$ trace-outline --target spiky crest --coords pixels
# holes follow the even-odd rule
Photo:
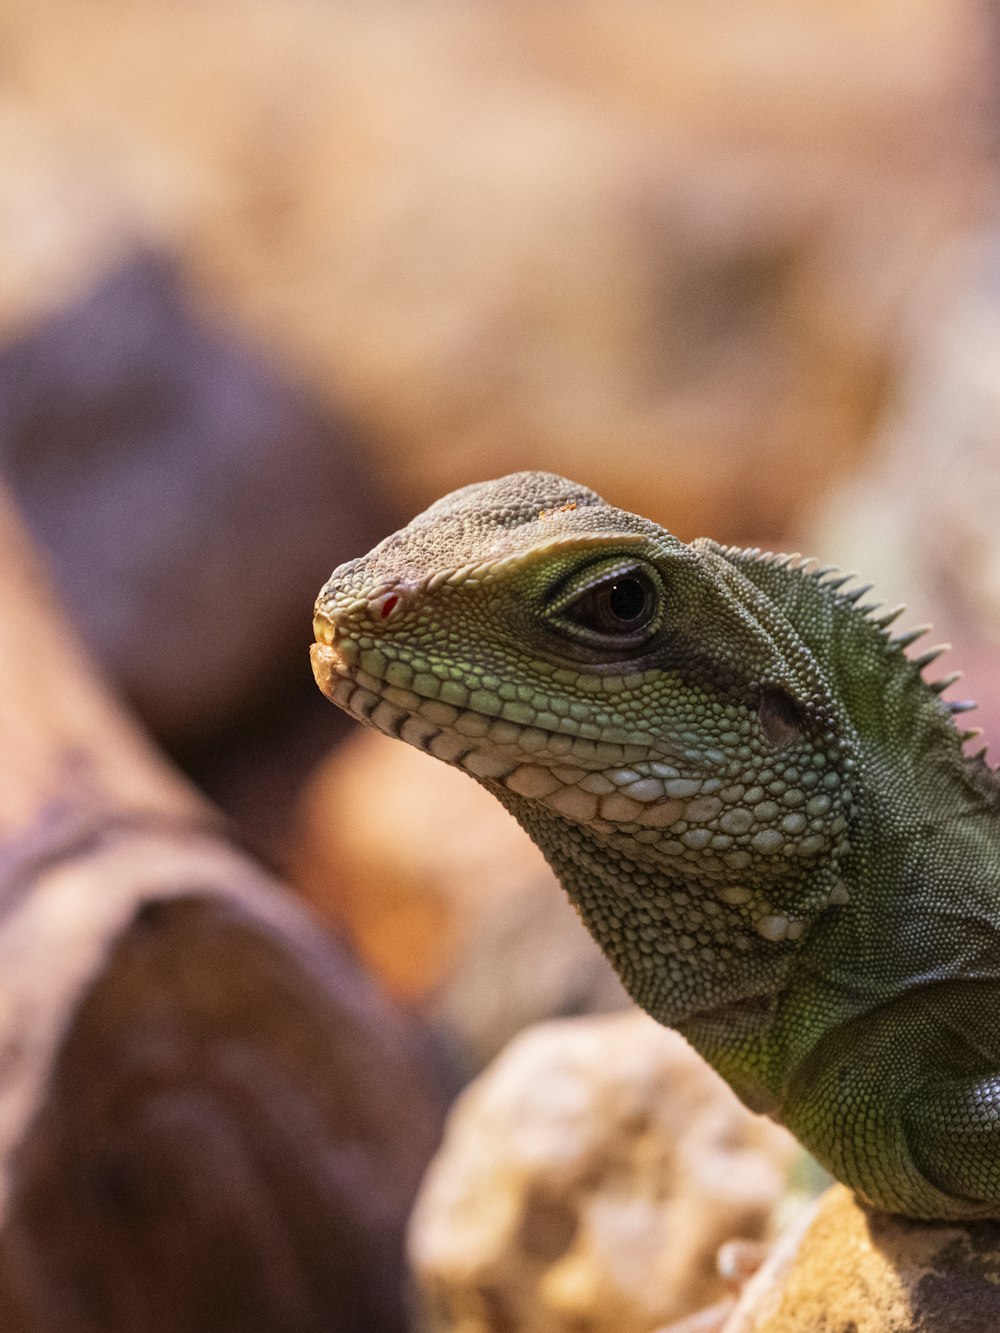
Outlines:
[[[940,679],[929,681],[921,673],[948,648],[940,644],[913,658],[905,651],[932,628],[926,623],[893,636],[889,629],[906,608],[902,604],[883,611],[881,603],[859,604],[873,585],[850,586],[855,576],[832,566],[818,566],[813,559],[794,554],[760,553],[756,548],[718,547],[713,548],[733,564],[792,621],[836,682],[846,668],[869,662],[885,682],[884,690],[895,689],[908,705],[915,724],[927,730],[934,741],[953,750],[976,789],[1000,810],[1000,773],[987,762],[985,748],[969,756],[960,747],[980,734],[980,729],[962,729],[955,724],[955,717],[976,707],[972,700],[944,700],[939,696],[959,679],[961,672],[951,672]]]

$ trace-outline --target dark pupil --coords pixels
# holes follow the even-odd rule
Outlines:
[[[564,613],[566,619],[587,631],[608,637],[619,637],[625,643],[635,644],[637,635],[648,628],[655,618],[659,604],[659,596],[656,585],[651,578],[639,570],[629,569],[597,581],[566,606]]]
[[[625,624],[630,624],[641,618],[646,610],[648,601],[648,588],[636,578],[624,578],[614,582],[607,593],[607,606],[614,619]]]

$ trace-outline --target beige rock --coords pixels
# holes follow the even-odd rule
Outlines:
[[[733,1300],[727,1300],[656,1330],[656,1333],[724,1333],[724,1325],[733,1308]]]
[[[968,1226],[931,1225],[870,1212],[857,1203],[848,1189],[835,1185],[777,1246],[769,1260],[749,1282],[735,1311],[724,1327],[724,1333],[799,1333],[807,1329],[851,1330],[855,1333],[980,1333],[1000,1327],[1000,1224],[980,1223]]]
[[[516,1328],[521,1333],[644,1333],[710,1303],[725,1290],[714,1261],[720,1244],[734,1236],[761,1237],[768,1234],[795,1145],[783,1129],[749,1113],[679,1036],[638,1013],[545,1023],[521,1035],[463,1095],[452,1114],[442,1149],[426,1177],[411,1222],[409,1248],[427,1328],[437,1333],[485,1333]]]
[[[304,793],[292,853],[291,876],[316,907],[350,937],[357,951],[394,995],[417,1004],[451,1046],[464,1070],[478,1069],[527,1023],[555,1015],[619,1007],[628,1003],[615,974],[579,920],[538,850],[496,800],[462,773],[376,732],[359,732],[318,770]]]

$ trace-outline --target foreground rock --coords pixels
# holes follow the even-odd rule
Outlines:
[[[396,1333],[404,1328],[402,1231],[417,1185],[439,1133],[440,1102],[425,1041],[270,876],[225,842],[217,816],[157,756],[95,682],[0,495],[0,1012],[0,1326],[8,1333]]]
[[[738,1307],[724,1327],[724,1333],[799,1333],[803,1330],[849,1330],[853,1333],[981,1333],[1000,1327],[1000,1223],[979,1223],[968,1226],[936,1226],[872,1213],[860,1206],[846,1188],[837,1185],[824,1195],[813,1212],[776,1246],[774,1253],[747,1286]]]
[[[476,1072],[524,1025],[549,1017],[622,1007],[629,1004],[616,975],[580,922],[537,848],[494,798],[465,775],[381,734],[360,730],[317,771],[303,794],[293,843],[292,878],[322,914],[348,936],[359,953],[392,993],[417,1006],[444,1038],[463,1073]]]
[[[715,1261],[720,1245],[734,1237],[767,1238],[796,1147],[784,1130],[749,1113],[679,1036],[634,1013],[544,1024],[518,1037],[487,1072],[465,1092],[452,1113],[443,1147],[427,1175],[411,1222],[409,1247],[427,1331],[550,1333],[644,1333],[710,1304],[726,1291]]]

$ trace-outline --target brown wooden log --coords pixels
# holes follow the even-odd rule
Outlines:
[[[7,1333],[245,1333],[378,1332],[403,1328],[402,1228],[418,1181],[440,1130],[440,1098],[422,1037],[270,876],[227,843],[215,813],[164,762],[97,682],[8,501],[0,495],[0,1329]]]

